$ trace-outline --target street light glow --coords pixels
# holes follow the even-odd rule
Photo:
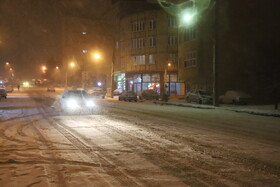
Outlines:
[[[59,68],[57,65],[56,67],[57,71]]]
[[[75,63],[73,62],[71,62],[70,65],[71,68],[74,68],[75,67]]]
[[[189,14],[184,14],[183,18],[184,22],[190,23],[189,22],[191,21],[193,17],[193,15]]]
[[[198,15],[196,11],[197,10],[189,9],[190,8],[186,9],[180,12],[182,13],[178,14],[178,15],[180,19],[180,26],[184,26],[182,27],[186,26],[191,25],[197,22],[198,16],[196,15]]]
[[[93,57],[95,60],[99,60],[101,57],[102,56],[98,53],[94,53],[93,56]]]
[[[6,61],[6,65],[9,65],[11,63],[7,62]]]
[[[46,71],[47,67],[46,69],[46,66],[42,66],[42,70],[45,71]]]

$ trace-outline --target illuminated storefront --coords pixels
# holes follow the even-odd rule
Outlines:
[[[125,73],[118,73],[120,74],[115,74],[116,89],[123,90],[121,91],[126,90],[126,78]]]
[[[163,81],[164,79],[164,75],[159,73],[147,73],[141,74],[121,73],[116,76],[117,83],[116,81],[117,87],[117,89],[133,91],[139,95],[140,94],[142,90],[146,90],[148,89],[153,90],[160,94],[162,93],[161,85],[163,86],[165,82],[166,93],[169,95],[184,95],[185,93],[185,87],[184,83],[177,82],[177,73],[171,73],[166,75],[165,81]]]

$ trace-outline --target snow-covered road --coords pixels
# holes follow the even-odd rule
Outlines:
[[[11,94],[9,98],[0,102],[0,186],[91,186],[232,186],[280,186],[280,118],[257,116],[216,109],[197,109],[174,106],[166,106],[156,105],[151,102],[140,102],[136,103],[97,99],[95,112],[90,115],[65,115],[60,113],[56,99],[56,93],[46,93],[45,90],[34,89]]]

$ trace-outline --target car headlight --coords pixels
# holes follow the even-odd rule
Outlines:
[[[94,106],[94,102],[92,101],[86,101],[86,106],[89,107],[93,107]]]
[[[67,107],[73,109],[74,109],[78,107],[78,103],[74,100],[69,100],[67,103]]]

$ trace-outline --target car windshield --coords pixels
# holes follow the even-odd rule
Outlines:
[[[68,94],[69,97],[81,97],[79,98],[87,97],[87,95],[85,91],[76,90],[74,91],[69,91]]]

